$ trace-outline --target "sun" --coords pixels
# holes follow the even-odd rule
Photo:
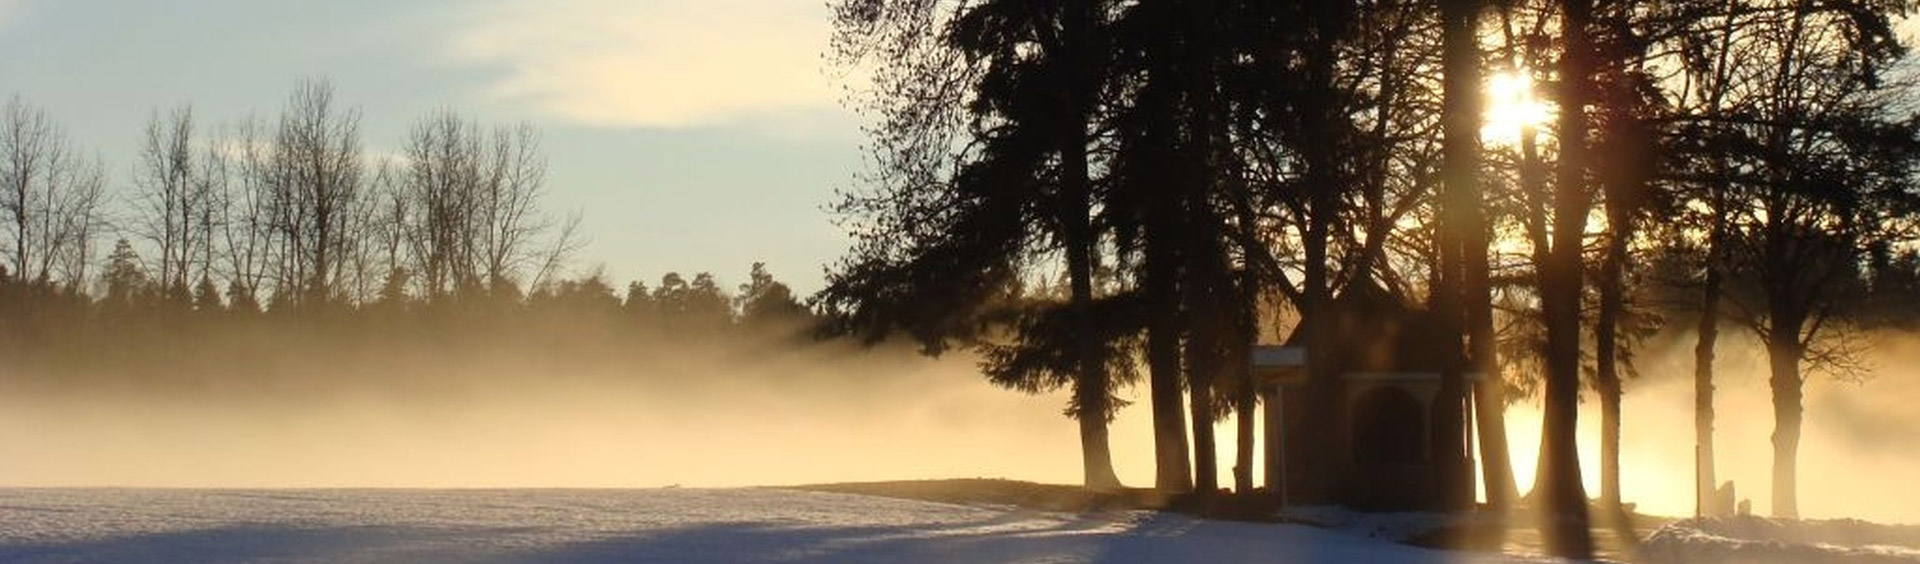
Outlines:
[[[1484,141],[1509,145],[1517,144],[1524,130],[1545,125],[1551,118],[1549,107],[1537,97],[1531,75],[1524,70],[1509,70],[1495,73],[1488,77],[1485,93],[1485,110],[1481,135]]]

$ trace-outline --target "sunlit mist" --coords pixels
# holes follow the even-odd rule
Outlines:
[[[966,359],[925,360],[903,352],[864,353],[842,347],[679,347],[670,351],[641,346],[638,355],[648,359],[628,366],[522,358],[469,350],[443,368],[396,360],[377,372],[349,367],[315,385],[278,385],[295,377],[261,371],[249,382],[209,377],[182,387],[95,385],[33,389],[0,385],[0,483],[17,486],[305,487],[589,487],[744,486],[931,477],[1012,476],[1070,482],[1079,472],[1072,429],[1059,414],[1060,397],[1015,395],[982,382]],[[318,376],[327,369],[299,369]]]
[[[592,487],[733,486],[956,477],[1001,477],[1070,484],[1080,477],[1075,435],[1060,413],[1065,394],[1029,396],[996,388],[980,379],[970,358],[922,359],[904,351],[750,345],[636,350],[646,361],[627,368],[481,353],[439,369],[397,359],[389,373],[336,374],[320,386],[281,386],[290,375],[263,375],[253,383],[206,379],[181,388],[76,382],[70,387],[6,387],[0,402],[0,483],[17,486],[432,487]],[[1920,338],[1888,335],[1875,360],[1881,371],[1870,382],[1850,383],[1819,377],[1809,380],[1802,511],[1811,517],[1854,517],[1886,522],[1920,522],[1912,499],[1874,493],[1902,490],[1902,481],[1920,471],[1919,419],[1898,400],[1920,392],[1920,381],[1902,369],[1920,359]],[[1653,342],[1640,362],[1642,377],[1629,382],[1624,404],[1623,497],[1647,514],[1688,515],[1693,512],[1691,334]],[[1763,352],[1748,338],[1725,339],[1717,395],[1719,474],[1760,512],[1767,508],[1771,421]],[[1116,469],[1128,486],[1152,484],[1152,435],[1144,388],[1121,394],[1133,403],[1112,426]],[[1523,492],[1531,487],[1541,428],[1537,402],[1520,399],[1507,413],[1515,474]],[[1598,412],[1591,396],[1581,404],[1580,451],[1589,493],[1598,491]],[[1221,483],[1231,483],[1234,428],[1231,419],[1217,425]]]
[[[1884,334],[1872,361],[1878,370],[1867,382],[1849,382],[1822,375],[1809,377],[1805,402],[1808,410],[1801,460],[1801,513],[1811,518],[1856,518],[1895,523],[1920,523],[1920,510],[1912,496],[1887,494],[1908,491],[1906,482],[1920,471],[1920,415],[1902,406],[1902,400],[1920,392],[1920,379],[1908,368],[1920,361],[1920,337],[1908,334]],[[1679,332],[1671,338],[1654,341],[1637,361],[1642,376],[1629,382],[1623,400],[1621,469],[1622,499],[1646,514],[1681,516],[1693,515],[1693,333]],[[1716,371],[1716,476],[1734,483],[1738,499],[1749,500],[1754,513],[1764,513],[1770,506],[1772,413],[1765,352],[1749,335],[1723,335]],[[1523,493],[1532,487],[1540,444],[1541,410],[1537,400],[1523,400],[1508,408],[1506,417],[1516,479]],[[1589,392],[1580,403],[1579,450],[1588,495],[1599,493],[1600,429],[1598,400]]]

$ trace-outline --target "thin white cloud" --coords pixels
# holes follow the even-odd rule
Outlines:
[[[827,16],[819,0],[575,0],[489,3],[460,24],[450,39],[448,55],[455,64],[502,68],[505,72],[486,94],[508,102],[528,104],[555,117],[586,124],[616,126],[679,127],[716,124],[834,106],[839,92],[822,70],[821,55],[830,31]]]

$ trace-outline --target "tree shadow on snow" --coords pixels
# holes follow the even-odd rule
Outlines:
[[[520,554],[526,561],[599,563],[630,562],[796,562],[800,563],[1085,562],[1103,564],[1202,561],[1371,562],[1457,562],[1457,554],[1396,545],[1335,532],[1295,526],[1205,521],[1182,515],[1153,513],[1130,519],[1133,514],[1092,514],[1068,518],[1039,528],[1019,519],[998,519],[938,526],[801,526],[771,523],[704,524],[597,541],[567,544]]]

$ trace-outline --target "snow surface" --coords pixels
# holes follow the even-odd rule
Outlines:
[[[1920,564],[1920,526],[1881,525],[1857,520],[1780,520],[1749,516],[1713,519],[1690,519],[1669,524],[1654,532],[1640,549],[1648,561],[1658,563],[1803,563],[1810,564],[1895,563]]]
[[[1297,525],[1204,521],[1177,514],[1137,511],[1072,514],[1040,512],[1007,506],[955,505],[856,495],[772,489],[550,490],[244,490],[0,489],[0,562],[853,562],[1115,562],[1538,562],[1514,557],[1415,548],[1349,532]]]
[[[1407,542],[1444,529],[1476,525],[1484,526],[1515,525],[1496,515],[1484,512],[1460,515],[1430,512],[1364,512],[1337,506],[1298,506],[1283,509],[1278,516],[1283,520],[1337,530],[1366,537],[1397,542]]]

